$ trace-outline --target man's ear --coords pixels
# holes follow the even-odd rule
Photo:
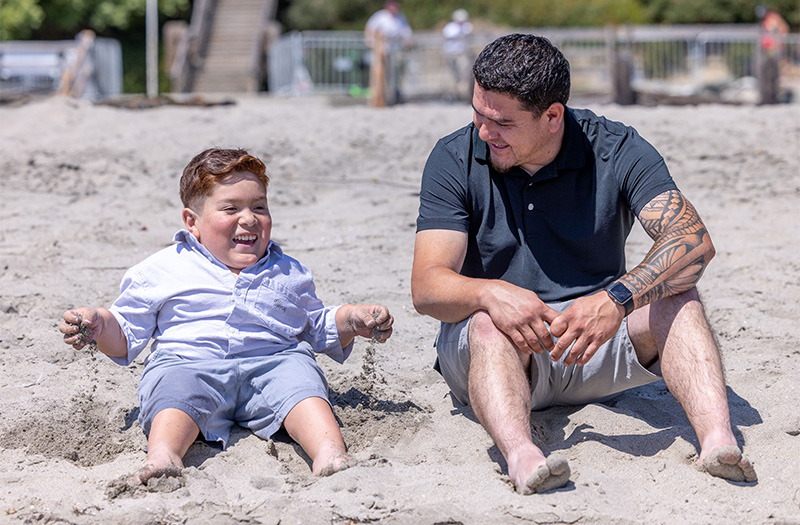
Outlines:
[[[183,209],[182,214],[182,218],[185,226],[187,230],[199,240],[199,231],[196,225],[198,219],[196,213],[188,207]]]
[[[565,108],[563,104],[557,102],[550,105],[544,114],[548,120],[548,128],[551,133],[557,133],[563,124],[565,111]]]

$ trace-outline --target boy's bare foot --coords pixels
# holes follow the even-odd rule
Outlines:
[[[337,452],[329,456],[323,458],[321,453],[313,462],[312,471],[313,474],[322,477],[329,476],[335,473],[349,468],[355,464],[354,458],[345,452]]]
[[[140,491],[171,492],[183,487],[182,469],[181,465],[170,464],[164,467],[157,467],[152,463],[148,462],[133,474],[124,475],[108,483],[106,490],[106,495],[110,500],[125,495],[132,495]]]
[[[559,454],[552,454],[546,458],[546,462],[538,467],[536,471],[527,479],[523,485],[516,484],[517,492],[523,495],[544,492],[562,487],[569,481],[570,469],[567,459],[563,456]]]
[[[145,463],[133,476],[133,481],[134,481],[142,485],[147,485],[150,479],[166,477],[179,477],[181,474],[183,466],[180,464],[170,463],[164,466],[159,466],[152,463]]]
[[[753,466],[737,446],[731,445],[718,448],[714,450],[698,465],[701,471],[706,472],[714,476],[732,481],[743,482],[753,482],[757,481],[757,476]]]

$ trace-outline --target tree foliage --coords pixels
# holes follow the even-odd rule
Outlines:
[[[362,29],[366,18],[375,10],[375,2],[371,0],[304,0],[289,2],[284,11],[284,19],[287,26],[293,28],[301,28],[311,30],[317,29],[321,30],[334,29],[342,30],[353,29]]]
[[[82,29],[91,29],[100,34],[112,34],[116,35],[143,28],[146,8],[146,0],[2,0],[0,7],[0,40],[37,38],[38,39],[72,38]],[[159,12],[165,17],[178,17],[187,15],[190,8],[190,0],[158,0]]]
[[[800,26],[800,2],[795,0],[558,0],[449,0],[402,0],[403,11],[414,28],[421,30],[439,27],[448,20],[455,9],[465,7],[473,19],[500,26],[513,27],[550,27],[601,26],[612,24],[672,24],[757,23],[755,8],[761,3],[780,12],[796,32]],[[288,29],[361,29],[369,16],[384,5],[384,0],[283,0],[282,21]]]
[[[756,7],[761,4],[776,10],[796,29],[800,23],[800,3],[795,0],[720,0],[708,1],[686,0],[642,0],[645,10],[645,18],[652,23],[691,24],[740,23],[757,23]]]
[[[756,23],[755,7],[762,3],[780,12],[796,32],[800,26],[800,1],[792,0],[560,0],[556,3],[551,0],[402,0],[403,9],[413,28],[421,30],[440,27],[456,8],[466,8],[473,19],[500,26],[519,27],[599,26],[613,24]],[[101,35],[117,36],[143,29],[146,0],[0,0],[0,40],[38,38],[71,38],[82,29],[89,28]],[[361,29],[369,16],[384,5],[384,0],[280,0],[280,18],[287,29]],[[158,0],[161,18],[189,18],[192,0]]]

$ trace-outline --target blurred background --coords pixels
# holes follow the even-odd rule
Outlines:
[[[800,8],[798,0],[563,0],[556,2],[545,0],[405,0],[392,7],[382,0],[1,0],[0,5],[0,103],[58,92],[95,101],[137,95],[272,94],[278,96],[328,95],[347,102],[369,101],[376,105],[426,100],[468,102],[471,89],[469,66],[482,47],[495,38],[513,31],[543,34],[560,47],[572,65],[573,96],[633,104],[724,102],[757,104],[797,102],[800,97]],[[411,34],[394,45],[390,34],[384,41],[365,39],[364,27],[375,12],[396,9],[408,24]]]

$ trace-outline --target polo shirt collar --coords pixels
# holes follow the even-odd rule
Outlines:
[[[565,132],[559,152],[555,160],[538,171],[533,178],[534,182],[549,179],[558,176],[558,171],[584,168],[586,162],[585,137],[572,109],[566,106],[564,120]],[[474,156],[475,160],[484,165],[490,163],[490,156],[488,144],[479,138],[478,128],[471,124]],[[508,173],[528,177],[527,173],[519,167],[515,167]]]
[[[561,148],[554,162],[558,171],[565,170],[579,169],[585,166],[586,162],[585,137],[583,131],[574,114],[573,110],[567,107],[565,113],[564,121],[565,131]]]

